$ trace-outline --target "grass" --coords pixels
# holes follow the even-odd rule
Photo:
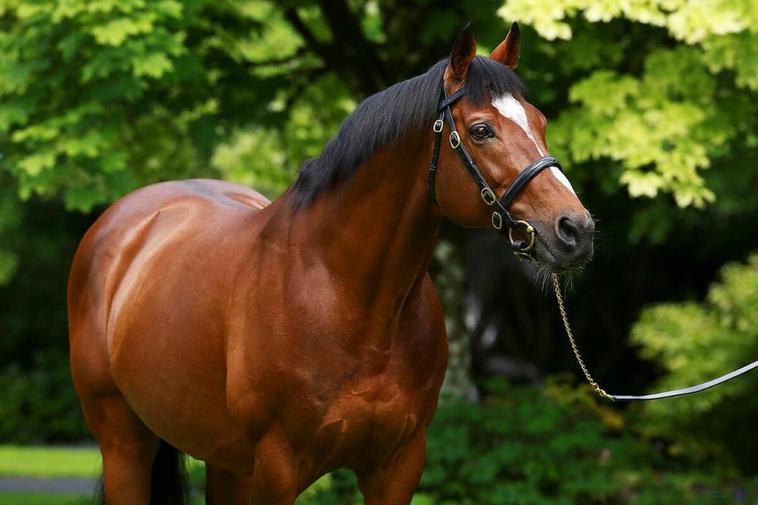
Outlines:
[[[98,449],[93,447],[72,447],[4,446],[0,445],[0,477],[26,477],[59,478],[65,477],[80,478],[95,478],[99,476],[101,469],[101,457]],[[193,478],[203,474],[204,463],[188,456],[189,471]]]
[[[49,447],[0,445],[0,477],[71,478],[98,478],[101,470],[101,460],[99,450],[94,447]],[[0,505],[88,505],[92,503],[92,496],[81,496],[69,494],[57,494],[30,492],[0,492]],[[201,491],[204,477],[204,466],[203,462],[187,457],[191,483],[194,489],[192,505],[200,505],[204,502]],[[304,493],[302,498],[306,500],[320,489],[330,485],[330,476],[325,476]]]
[[[71,495],[46,494],[40,493],[22,493],[4,492],[0,494],[0,505],[89,505],[91,502],[91,497],[87,497]]]
[[[101,457],[98,449],[93,447],[48,447],[0,445],[0,477],[69,478],[98,478],[101,470]],[[30,492],[0,492],[0,505],[88,505],[92,503],[92,495],[87,496]],[[200,488],[203,477],[203,463],[188,457],[190,475],[194,488]],[[195,505],[200,505],[204,501],[197,497],[191,502]]]
[[[93,478],[99,475],[101,467],[100,454],[96,448],[41,447],[19,446],[0,446],[0,476],[29,477],[46,477],[50,478],[61,477]]]
[[[58,494],[30,493],[0,493],[0,505],[91,505],[93,501],[91,496],[62,495]],[[204,505],[204,499],[200,496],[192,497],[191,505]]]

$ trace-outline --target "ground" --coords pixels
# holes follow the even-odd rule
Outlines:
[[[97,485],[97,478],[100,472],[100,454],[96,447],[42,447],[0,446],[0,505],[89,505]],[[199,488],[201,484],[203,469],[201,462],[190,460],[190,474],[194,487]],[[202,503],[202,497],[196,494],[193,505]]]

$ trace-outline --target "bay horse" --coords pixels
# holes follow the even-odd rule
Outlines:
[[[492,227],[509,230],[512,245],[555,271],[579,264],[591,254],[594,224],[553,157],[546,157],[545,117],[524,99],[524,87],[514,72],[521,42],[516,24],[489,57],[479,56],[470,26],[458,35],[449,58],[435,64],[427,72],[369,97],[347,118],[320,156],[304,164],[295,183],[273,202],[251,189],[222,181],[190,180],[157,183],[138,190],[112,204],[86,233],[75,255],[68,286],[71,371],[85,419],[102,452],[104,496],[108,504],[180,503],[180,493],[172,489],[177,450],[206,462],[206,501],[210,504],[290,505],[317,477],[340,467],[354,471],[366,505],[409,504],[423,470],[426,430],[435,412],[447,360],[447,338],[441,305],[427,271],[442,218],[467,227]],[[440,142],[443,128],[450,128],[449,142]]]

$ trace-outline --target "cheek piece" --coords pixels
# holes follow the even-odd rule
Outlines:
[[[431,196],[434,202],[437,202],[435,192],[435,178],[437,170],[443,130],[446,122],[450,130],[449,141],[452,148],[457,152],[465,167],[480,189],[480,196],[485,205],[492,208],[491,223],[493,228],[508,239],[515,255],[531,259],[536,236],[535,228],[525,220],[517,219],[507,209],[517,195],[529,181],[545,168],[554,166],[562,171],[562,167],[556,158],[549,156],[541,157],[522,170],[499,199],[489,185],[462,142],[452,115],[451,106],[466,94],[465,86],[447,97],[443,84],[438,110],[440,115],[433,125],[434,143],[428,178]],[[514,230],[520,230],[526,235],[524,239],[514,239]]]

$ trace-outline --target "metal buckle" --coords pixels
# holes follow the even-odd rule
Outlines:
[[[509,228],[508,232],[508,236],[512,247],[518,249],[513,253],[519,256],[524,256],[529,257],[528,253],[534,246],[536,235],[534,228],[528,222],[521,220],[517,220],[514,227]],[[522,241],[516,241],[513,237],[513,228],[524,226],[524,230],[528,237],[526,248],[518,244]]]
[[[433,126],[433,131],[436,133],[441,133],[444,127],[444,123],[442,119],[437,119],[439,120],[436,120]]]
[[[502,215],[498,212],[496,211],[492,213],[491,220],[493,226],[496,230],[500,230],[502,229],[503,221]]]
[[[480,194],[483,201],[488,205],[493,205],[496,200],[496,196],[492,190],[488,187],[483,187]]]
[[[460,146],[461,142],[460,136],[456,130],[453,130],[450,135],[449,140],[450,144],[452,148],[456,149]]]

